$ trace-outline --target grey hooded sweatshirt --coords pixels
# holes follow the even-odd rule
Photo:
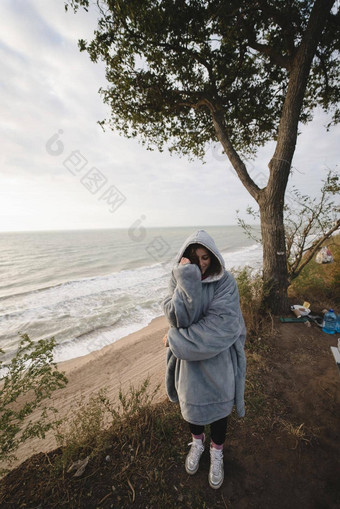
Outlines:
[[[204,425],[209,424],[230,414],[235,403],[239,417],[244,416],[244,393],[246,366],[244,347],[246,333],[245,326],[240,307],[238,289],[233,276],[226,270],[223,258],[210,235],[205,230],[199,230],[187,238],[178,253],[171,276],[168,294],[163,303],[163,310],[169,322],[166,380],[166,387],[169,399],[174,402],[179,402],[183,418],[193,424]],[[220,272],[201,280],[201,271],[196,264],[179,265],[186,248],[192,243],[198,243],[204,246],[216,256],[220,263]]]

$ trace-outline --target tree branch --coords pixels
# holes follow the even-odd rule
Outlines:
[[[313,214],[312,217],[309,218],[307,226],[304,229],[301,236],[298,247],[298,252],[296,258],[292,264],[290,266],[290,273],[294,273],[301,261],[305,250],[306,240],[310,231],[311,231],[314,221],[315,219]],[[297,232],[302,223],[302,217],[298,228],[296,229],[295,233]],[[294,238],[293,241],[294,243]]]
[[[286,255],[288,262],[289,267],[290,269],[295,266],[295,261],[292,263],[289,262],[290,258],[293,253],[292,252],[294,241],[296,238],[300,228],[301,228],[303,221],[303,217],[301,214],[299,217],[299,221],[295,223],[291,220],[290,221],[295,226],[292,229],[290,225],[285,227],[286,241]]]
[[[222,145],[232,165],[241,181],[248,191],[257,202],[261,192],[261,190],[250,177],[245,165],[231,143],[227,133],[227,130],[223,118],[223,114],[221,110],[217,110],[213,105],[210,105],[210,110],[212,117],[213,123],[216,133],[218,139]]]
[[[292,61],[292,63],[286,97],[283,105],[281,118],[278,131],[277,142],[276,148],[273,157],[269,163],[270,175],[267,186],[267,193],[277,196],[278,190],[278,181],[281,181],[280,190],[281,192],[285,190],[289,175],[291,162],[294,154],[297,137],[297,130],[308,79],[313,58],[325,24],[334,0],[316,0],[312,9],[304,35]]]
[[[277,64],[277,65],[290,71],[291,69],[291,59],[287,56],[285,56],[277,52],[273,48],[268,45],[263,44],[259,43],[254,39],[248,37],[248,45],[260,53],[270,57],[273,62]]]
[[[304,260],[298,268],[293,272],[289,276],[289,282],[295,279],[301,272],[306,265],[307,265],[324,242],[326,240],[336,231],[340,228],[340,218],[335,223],[333,227],[329,230],[320,238],[313,243],[311,247],[308,251],[304,258]]]
[[[298,26],[301,22],[298,16],[294,16],[295,12],[290,9],[289,11],[289,15],[286,16],[283,12],[277,9],[272,5],[268,4],[267,0],[259,0],[259,3],[264,13],[268,18],[272,18],[275,23],[280,27],[281,27],[284,38],[286,42],[286,48],[290,56],[293,57],[295,52],[294,35],[295,35],[293,25],[294,20]]]

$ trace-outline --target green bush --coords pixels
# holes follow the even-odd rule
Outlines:
[[[0,361],[0,369],[6,373],[0,378],[0,461],[12,461],[16,458],[14,454],[20,444],[33,437],[45,438],[45,434],[59,422],[54,419],[57,411],[53,406],[44,405],[55,390],[65,387],[67,379],[63,373],[59,372],[53,360],[53,349],[56,343],[54,338],[33,342],[27,334],[22,334],[20,343],[16,354],[9,364],[5,366],[4,361]],[[27,419],[37,408],[40,412],[39,417],[35,422]]]

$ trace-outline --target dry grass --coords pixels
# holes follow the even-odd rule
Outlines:
[[[292,449],[296,449],[300,443],[307,444],[312,444],[316,440],[317,436],[317,432],[306,427],[305,422],[298,425],[293,423],[289,421],[284,418],[279,418],[273,423],[278,425],[294,442]]]
[[[332,237],[327,243],[332,252],[334,260],[332,264],[317,264],[314,258],[302,271],[298,278],[294,280],[288,290],[288,294],[291,300],[295,300],[295,303],[302,304],[304,300],[310,302],[312,309],[318,312],[325,308],[335,307],[340,309],[340,294],[339,290],[340,286],[340,234]]]
[[[240,270],[233,272],[238,286],[240,298],[240,303],[247,330],[247,343],[249,351],[266,348],[266,340],[274,334],[274,324],[273,317],[268,310],[263,309],[264,291],[263,282],[259,273],[247,266]]]

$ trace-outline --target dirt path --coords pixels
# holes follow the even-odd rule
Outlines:
[[[327,335],[315,326],[308,328],[303,324],[276,322],[277,334],[273,340],[269,352],[255,355],[255,361],[249,356],[250,364],[254,365],[253,383],[256,383],[256,364],[259,371],[260,383],[258,387],[264,397],[261,408],[256,409],[256,389],[248,401],[248,417],[239,428],[236,420],[231,434],[232,438],[226,450],[226,467],[228,479],[224,488],[224,499],[229,501],[233,509],[253,508],[308,509],[340,507],[339,461],[340,457],[340,380],[339,373],[330,350],[330,345],[336,345],[336,337]]]

